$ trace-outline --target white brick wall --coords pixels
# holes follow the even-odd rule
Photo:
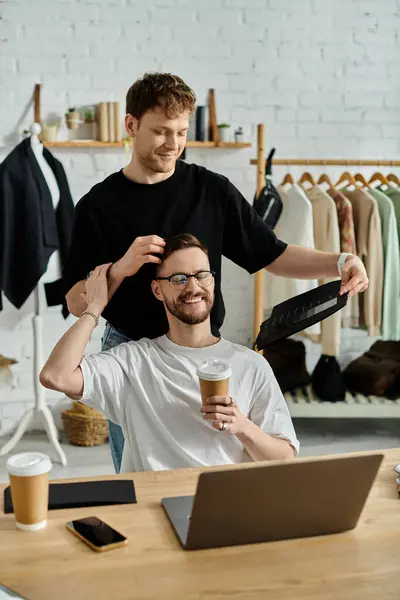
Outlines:
[[[178,73],[195,88],[200,103],[205,103],[207,88],[215,86],[219,119],[243,126],[247,138],[254,142],[257,122],[266,123],[267,146],[276,145],[279,155],[332,157],[395,158],[400,156],[400,0],[208,0],[155,0],[145,4],[140,0],[4,0],[0,5],[0,159],[6,156],[32,119],[31,95],[35,81],[43,83],[42,118],[54,113],[63,114],[67,106],[116,99],[122,102],[128,86],[146,70],[169,70]],[[0,352],[17,358],[12,389],[0,388],[0,430],[6,430],[32,401],[32,337],[30,319],[32,303],[18,313],[7,304],[0,316]],[[75,201],[95,183],[125,164],[126,158],[122,150],[59,150],[56,155],[64,162]],[[224,266],[224,287],[227,311],[224,335],[243,343],[250,343],[252,322],[252,280],[231,263]],[[220,151],[189,150],[187,158],[227,175],[251,201],[255,186],[255,168],[248,163],[255,153],[254,145],[252,150],[224,152]],[[64,322],[56,310],[45,314],[45,349],[46,355],[72,319]],[[371,341],[358,332],[344,334],[342,362],[364,350]],[[309,347],[309,365],[311,369],[318,357],[319,347]],[[90,348],[98,348],[101,331],[97,330]],[[275,169],[278,182],[286,169]],[[295,176],[302,170],[292,169]]]

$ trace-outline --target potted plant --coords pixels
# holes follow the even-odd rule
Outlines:
[[[235,141],[237,143],[242,143],[244,140],[244,135],[242,126],[240,126],[234,131]]]
[[[219,137],[221,142],[225,142],[229,141],[228,138],[229,129],[230,125],[226,123],[220,123],[222,124],[218,124]]]
[[[92,139],[96,139],[97,135],[96,111],[96,106],[86,106],[83,111],[84,117],[84,122],[88,127],[88,134]]]
[[[84,119],[85,123],[93,123],[96,119],[96,112],[94,107],[92,106],[88,106],[90,107],[86,107],[84,113]]]
[[[80,116],[79,112],[74,108],[76,107],[71,107],[70,109],[69,107],[67,114],[65,115],[66,117],[67,127],[74,130],[78,129],[80,122]]]

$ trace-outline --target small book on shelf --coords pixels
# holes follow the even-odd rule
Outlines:
[[[98,106],[98,140],[104,142],[118,142],[122,141],[121,126],[120,118],[121,113],[120,108],[120,102],[101,102]]]
[[[100,141],[105,142],[109,142],[109,127],[107,102],[100,102],[98,106],[98,136]]]

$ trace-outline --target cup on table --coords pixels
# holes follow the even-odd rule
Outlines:
[[[52,467],[51,459],[45,454],[37,452],[24,452],[10,457],[7,462],[6,467],[9,475],[11,491],[11,495],[17,528],[26,531],[35,531],[44,528],[47,523],[47,518],[49,487],[48,474]]]
[[[229,396],[229,381],[232,374],[232,370],[228,363],[216,359],[212,359],[204,362],[198,367],[197,371],[202,399],[202,404],[205,405],[208,398],[214,396]]]

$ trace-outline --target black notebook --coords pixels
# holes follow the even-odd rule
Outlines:
[[[304,293],[291,298],[279,304],[268,310],[267,317],[261,326],[260,331],[255,342],[256,349],[260,350],[277,341],[295,334],[328,317],[344,307],[347,302],[347,293],[341,296],[339,294],[341,284],[341,280],[335,280]]]
[[[89,481],[73,483],[49,484],[49,510],[110,505],[125,504],[132,504],[136,503],[136,496],[133,480],[106,480],[104,481]],[[4,513],[12,513],[13,509],[9,485],[4,491]]]

